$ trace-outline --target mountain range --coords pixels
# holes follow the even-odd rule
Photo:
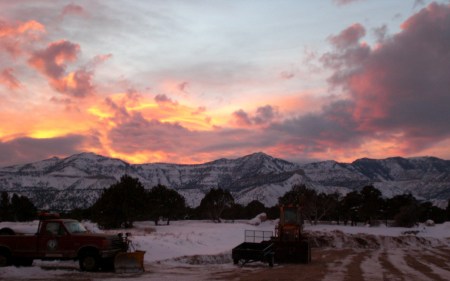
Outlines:
[[[160,184],[174,189],[184,196],[189,206],[197,206],[209,189],[219,187],[230,191],[238,203],[246,204],[253,200],[259,200],[267,206],[274,206],[280,197],[296,184],[303,184],[320,192],[330,193],[337,192],[344,194],[353,190],[358,190],[367,185],[372,185],[380,190],[385,197],[391,197],[400,194],[410,193],[420,200],[431,201],[437,205],[444,206],[450,197],[450,161],[432,157],[372,159],[363,158],[350,163],[341,163],[334,161],[326,161],[303,164],[292,163],[260,152],[235,159],[220,159],[202,164],[189,165],[164,163],[130,164],[119,159],[105,157],[91,153],[83,153],[60,159],[56,157],[37,162],[0,168],[0,191],[14,192],[29,197],[39,209],[67,210],[90,207],[100,195],[102,191],[118,181],[122,175],[127,174],[138,179],[147,189]]]

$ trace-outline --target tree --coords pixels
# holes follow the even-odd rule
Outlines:
[[[19,196],[16,194],[14,194],[11,200],[11,212],[13,216],[15,221],[30,221],[35,219],[37,215],[37,209],[31,201],[25,196]]]
[[[199,207],[204,214],[215,222],[221,222],[220,218],[225,208],[230,207],[234,203],[234,199],[230,192],[226,190],[219,188],[215,189],[213,188],[208,192],[202,200]]]
[[[118,183],[112,185],[107,189],[105,189],[100,197],[92,207],[93,220],[97,222],[102,228],[127,228],[132,227],[134,221],[144,218],[147,205],[147,194],[143,186],[139,181],[139,180],[128,175],[123,175]]]
[[[300,206],[302,210],[302,214],[311,224],[315,224],[329,214],[337,205],[336,194],[332,195],[328,195],[324,193],[317,194],[315,190],[307,188],[305,185],[294,185],[292,189],[279,198],[279,205],[296,205]]]
[[[154,222],[156,226],[161,216],[167,219],[167,224],[169,226],[170,220],[174,219],[184,214],[186,206],[184,197],[180,195],[177,191],[168,188],[162,185],[157,185],[150,190],[148,194],[148,201],[150,202],[150,206],[148,211],[150,217]]]
[[[365,222],[372,226],[373,220],[379,218],[381,214],[381,210],[383,206],[383,200],[381,192],[373,186],[366,186],[360,191],[362,202],[360,209],[360,213],[361,217],[365,220]]]
[[[400,194],[402,195],[397,195],[393,197],[386,200],[386,214],[387,218],[394,219],[397,214],[399,214],[402,208],[410,206],[416,206],[418,203],[414,196],[410,194]]]
[[[362,203],[362,199],[361,194],[357,191],[354,191],[347,193],[341,201],[342,216],[343,216],[344,223],[346,226],[349,220],[352,226],[356,225],[358,220],[359,220],[359,211],[361,207]]]
[[[1,193],[0,204],[0,220],[3,221],[11,221],[12,219],[11,211],[10,206],[10,201],[9,194],[5,191]]]
[[[264,212],[265,212],[266,208],[264,204],[257,200],[254,200],[247,204],[247,205],[245,208],[245,214],[246,218],[250,219]]]

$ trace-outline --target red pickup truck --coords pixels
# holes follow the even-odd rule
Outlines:
[[[0,229],[0,266],[14,265],[23,266],[31,266],[34,259],[51,260],[79,260],[80,269],[84,271],[95,271],[101,268],[104,269],[113,267],[114,263],[114,257],[119,253],[127,251],[128,244],[123,236],[117,235],[95,234],[88,232],[82,224],[76,220],[70,219],[62,219],[51,217],[40,220],[37,234],[20,234],[9,228],[4,228]]]

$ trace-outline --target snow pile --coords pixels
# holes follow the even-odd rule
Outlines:
[[[254,218],[248,221],[248,224],[257,226],[261,224],[263,222],[267,220],[267,216],[266,213],[262,213],[258,215]]]

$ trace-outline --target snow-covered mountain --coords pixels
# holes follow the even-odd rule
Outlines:
[[[321,192],[338,192],[345,193],[351,190],[359,189],[371,183],[389,197],[397,194],[410,193],[419,198],[430,200],[447,200],[450,196],[450,161],[431,157],[407,158],[390,158],[381,160],[367,159],[360,159],[350,163],[339,163],[332,160],[301,165],[272,157],[263,153],[256,153],[235,159],[221,159],[203,164],[189,165],[161,163],[143,164],[130,164],[118,159],[105,157],[91,153],[81,153],[63,159],[53,158],[33,163],[0,168],[0,191],[16,192],[29,197],[40,208],[65,209],[90,206],[99,196],[104,188],[108,188],[125,174],[138,178],[147,189],[159,184],[175,189],[186,198],[187,203],[192,206],[198,205],[206,192],[210,189],[219,187],[231,191],[237,202],[244,204],[256,199],[269,206],[276,204],[278,199],[295,184],[304,184]]]

